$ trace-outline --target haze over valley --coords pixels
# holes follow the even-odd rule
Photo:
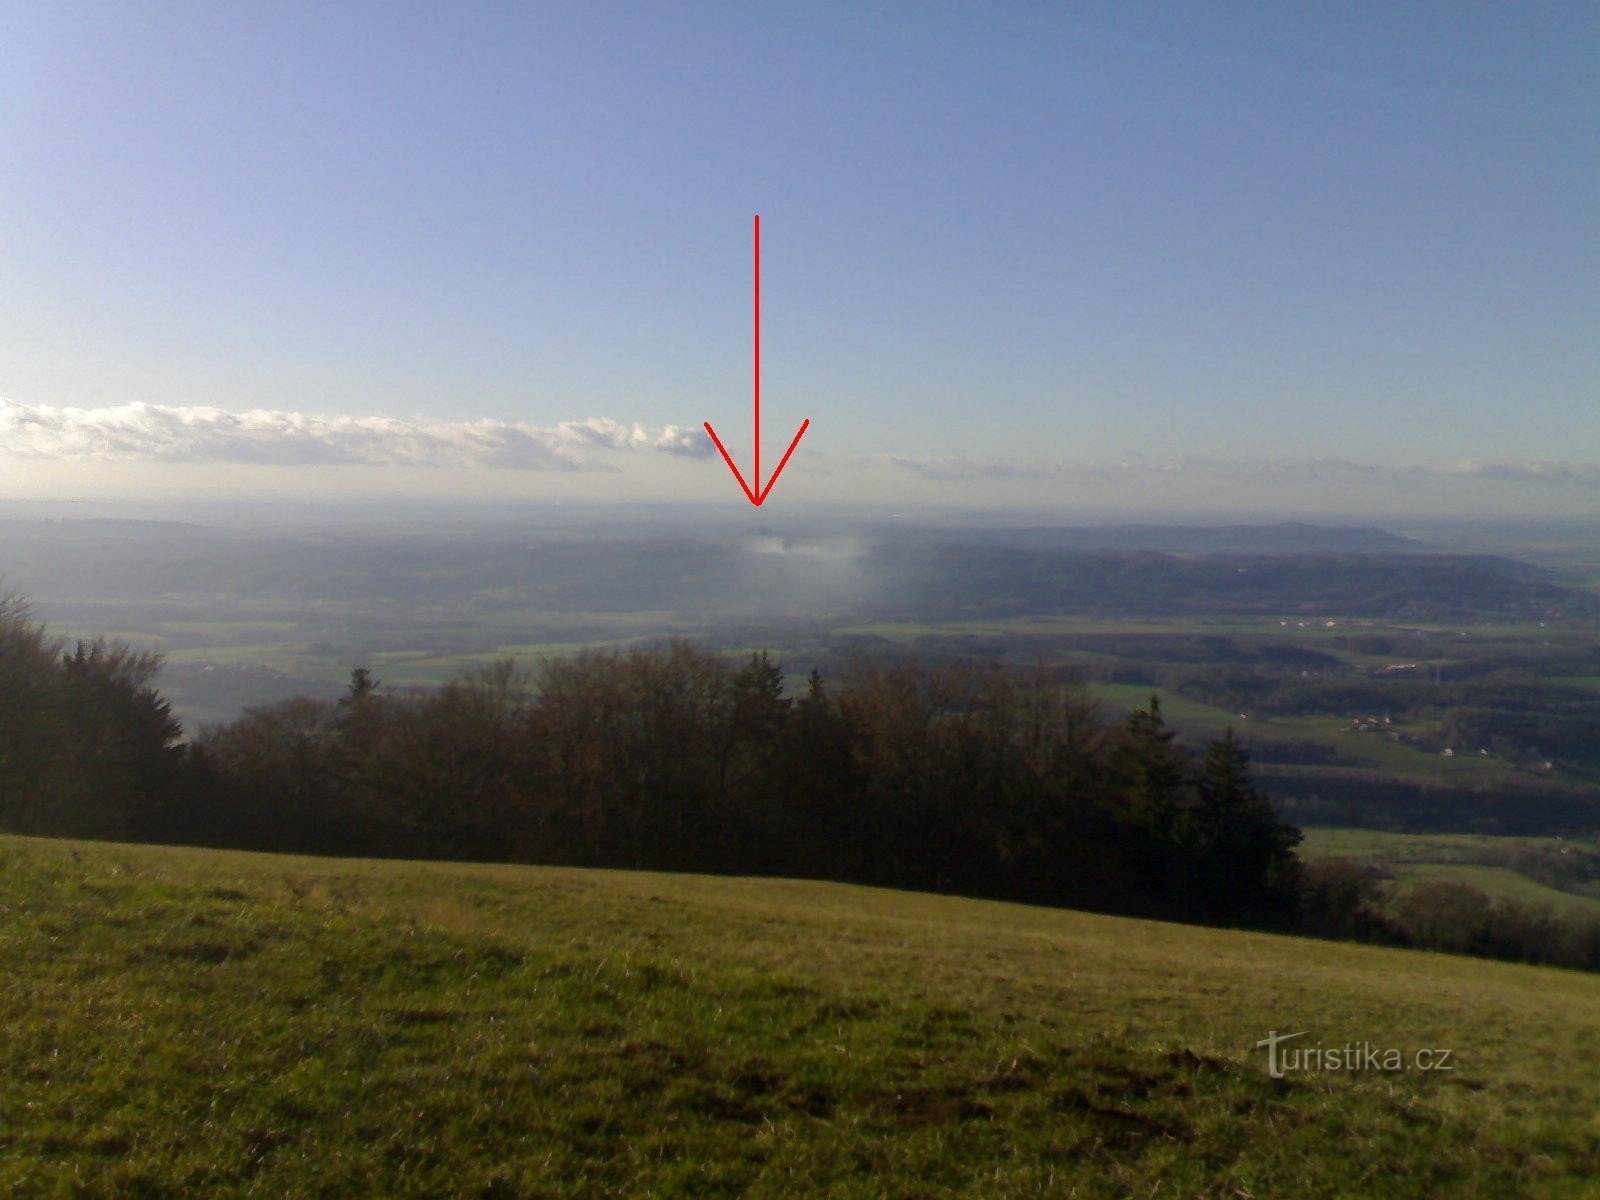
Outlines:
[[[510,1200],[1238,1197],[1295,1200],[1592,1197],[1600,1169],[1600,669],[1600,6],[1563,0],[1517,5],[400,4],[16,1],[0,8],[0,981],[0,1196]]]

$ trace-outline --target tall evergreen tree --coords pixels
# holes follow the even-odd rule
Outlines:
[[[1110,762],[1120,801],[1128,819],[1148,830],[1154,837],[1163,842],[1177,842],[1182,837],[1190,755],[1175,743],[1175,732],[1164,724],[1159,697],[1152,693],[1147,708],[1128,713],[1113,743]]]
[[[1296,859],[1292,851],[1300,839],[1300,832],[1280,819],[1267,796],[1250,779],[1250,754],[1231,729],[1207,745],[1196,785],[1198,801],[1192,812],[1187,838],[1201,886],[1198,892],[1208,916],[1217,919],[1268,919],[1278,907],[1286,907]]]

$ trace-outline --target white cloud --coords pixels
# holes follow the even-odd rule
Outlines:
[[[52,407],[0,399],[0,451],[26,458],[60,461],[231,463],[284,466],[359,465],[426,467],[494,467],[518,470],[615,470],[606,458],[608,453],[642,451],[689,457],[707,457],[715,452],[701,429],[673,425],[645,426],[596,417],[548,426],[493,420],[448,421],[426,418],[324,416],[290,411],[256,409],[237,413],[213,407],[182,407],[140,403],[98,408]]]
[[[236,412],[214,407],[135,404],[90,408],[31,405],[0,399],[0,457],[8,460],[4,479],[14,494],[126,490],[134,492],[201,487],[196,472],[206,473],[205,488],[312,489],[336,487],[405,493],[507,490],[538,494],[725,498],[732,484],[699,426],[645,425],[598,417],[546,425],[485,419],[326,415],[263,409]],[[1208,506],[1319,511],[1361,507],[1386,511],[1416,506],[1441,511],[1592,508],[1600,491],[1600,464],[1580,461],[1475,459],[1425,464],[1368,463],[1333,457],[1166,456],[1129,454],[1120,460],[1078,461],[1041,456],[880,454],[834,456],[807,443],[800,463],[785,473],[781,496],[847,501],[1055,505],[1092,504],[1197,509]],[[397,468],[378,472],[323,471],[325,465]],[[686,475],[669,465],[693,462],[707,465]]]
[[[1497,461],[1487,460],[1463,460],[1439,469],[1441,474],[1452,476],[1463,476],[1509,482],[1568,485],[1591,489],[1600,489],[1600,464],[1544,460]]]
[[[1362,463],[1335,457],[1267,459],[1184,456],[1162,459],[1136,456],[1118,463],[1028,459],[980,458],[962,455],[926,457],[884,454],[874,461],[932,481],[1108,479],[1130,482],[1179,479],[1202,483],[1411,485],[1471,480],[1600,491],[1600,464],[1541,460],[1467,460],[1435,465]]]

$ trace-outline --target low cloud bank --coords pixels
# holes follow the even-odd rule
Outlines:
[[[655,455],[716,461],[716,452],[700,426],[630,424],[601,416],[546,425],[488,419],[458,420],[383,415],[337,416],[264,409],[236,412],[214,407],[139,403],[95,408],[31,405],[0,398],[0,454],[37,462],[171,463],[306,467],[347,465],[558,472],[612,472]],[[1097,485],[1213,491],[1222,496],[1243,487],[1276,489],[1406,487],[1436,490],[1471,483],[1542,494],[1600,493],[1600,464],[1579,461],[1471,459],[1425,465],[1364,463],[1336,457],[1271,458],[1133,455],[1122,461],[1081,462],[1033,457],[891,454],[830,459],[826,452],[807,450],[807,471],[831,477],[838,471],[873,474],[881,485],[895,473],[934,483]]]
[[[487,467],[520,470],[615,470],[605,457],[610,452],[649,452],[688,457],[708,457],[713,451],[702,429],[674,425],[646,426],[597,417],[545,426],[494,420],[449,421],[423,418],[327,416],[289,411],[256,409],[238,413],[212,407],[171,406],[140,403],[98,408],[52,407],[0,399],[0,451],[23,457],[48,460],[189,463],[241,463],[284,466],[357,465],[425,467]]]
[[[1469,480],[1600,490],[1600,464],[1565,461],[1470,459],[1432,465],[1391,465],[1363,463],[1337,458],[1260,459],[1189,456],[1165,459],[1137,458],[1115,463],[1090,463],[953,456],[931,457],[884,455],[875,461],[926,479],[941,481],[1051,479],[1056,478],[1124,480],[1187,479],[1225,484],[1245,481],[1292,484],[1323,483],[1407,484]]]

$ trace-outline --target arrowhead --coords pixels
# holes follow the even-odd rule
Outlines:
[[[745,479],[735,462],[709,422],[704,422],[704,426],[713,443],[751,504],[758,507],[764,503],[795,450],[801,438],[809,426],[809,419],[805,419],[764,487],[760,487],[759,477],[755,481],[757,487],[753,488]]]
[[[747,482],[708,420],[704,424],[705,429],[750,503],[757,508],[764,503],[809,425],[809,418],[803,421],[771,476],[763,488],[760,478],[761,438],[760,251],[760,217],[758,213],[754,219],[753,396],[754,451],[751,482]]]

